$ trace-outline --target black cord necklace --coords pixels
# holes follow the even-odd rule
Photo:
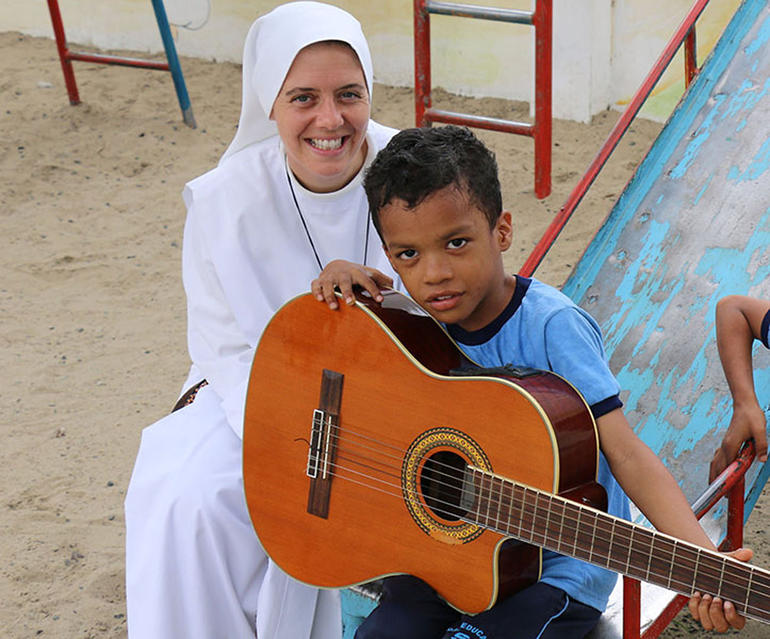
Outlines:
[[[324,267],[321,261],[307,224],[298,202],[292,183],[291,176],[287,167],[286,172],[287,179],[292,197],[307,238],[312,250],[319,268],[319,273],[323,271]],[[368,254],[369,233],[370,219],[370,213],[367,211],[363,257],[362,265],[366,265]]]

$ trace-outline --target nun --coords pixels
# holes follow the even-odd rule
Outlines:
[[[361,179],[368,164],[396,131],[370,120],[373,73],[370,52],[358,21],[342,9],[316,2],[295,2],[282,5],[256,20],[247,35],[243,56],[242,105],[237,133],[216,167],[185,185],[183,195],[188,212],[184,234],[182,276],[187,299],[188,347],[192,364],[180,408],[144,430],[125,502],[128,634],[131,639],[248,639],[340,639],[341,625],[338,591],[316,589],[292,580],[266,556],[252,528],[245,501],[242,476],[242,440],[245,396],[254,351],[266,323],[284,302],[305,291],[334,258],[365,266],[364,285],[371,290],[393,284],[393,273],[370,221]]]

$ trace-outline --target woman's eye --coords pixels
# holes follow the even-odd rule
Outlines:
[[[457,249],[461,248],[467,244],[467,239],[463,238],[456,238],[449,241],[448,245],[450,248]]]
[[[341,93],[340,96],[341,99],[350,101],[355,100],[359,100],[363,99],[363,95],[361,93],[356,91],[349,90]]]
[[[305,94],[301,94],[301,95],[294,96],[291,100],[292,104],[293,103],[305,104],[311,101],[312,97],[309,95]]]

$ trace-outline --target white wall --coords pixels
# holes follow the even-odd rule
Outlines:
[[[621,108],[629,100],[694,0],[554,0],[554,116],[582,121],[608,107]],[[433,84],[459,93],[531,101],[533,94],[533,29],[526,26],[433,15],[431,22]],[[191,28],[172,28],[179,54],[240,63],[243,39],[253,18],[279,3],[274,0],[164,0],[170,22]],[[149,0],[59,0],[68,41],[108,49],[127,49],[156,52],[163,51]],[[361,20],[373,53],[377,81],[400,86],[413,85],[412,0],[333,0]],[[53,37],[47,4],[41,0],[3,0],[0,9],[0,31],[20,31],[32,35]],[[740,0],[713,0],[699,23],[698,40],[700,59],[712,48]],[[683,64],[680,55],[662,81],[644,114],[659,119],[665,119],[681,93]],[[475,3],[530,11],[534,0],[466,0]]]

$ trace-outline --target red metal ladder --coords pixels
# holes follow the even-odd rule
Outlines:
[[[167,63],[108,55],[74,52],[68,48],[58,0],[47,0],[58,51],[70,102],[74,106],[80,103],[79,95],[72,64],[72,60],[159,70],[171,72],[184,123],[192,128],[196,127],[193,112],[171,33],[169,24],[162,0],[151,0],[167,58]]]
[[[425,0],[414,0],[415,82],[415,110],[417,126],[428,126],[434,122],[461,125],[533,137],[535,147],[535,196],[541,199],[549,195],[551,188],[552,90],[552,0],[536,0],[534,12]],[[431,94],[430,25],[429,17],[431,13],[459,17],[466,17],[528,25],[535,27],[535,115],[533,124],[494,118],[457,113],[433,108]]]

